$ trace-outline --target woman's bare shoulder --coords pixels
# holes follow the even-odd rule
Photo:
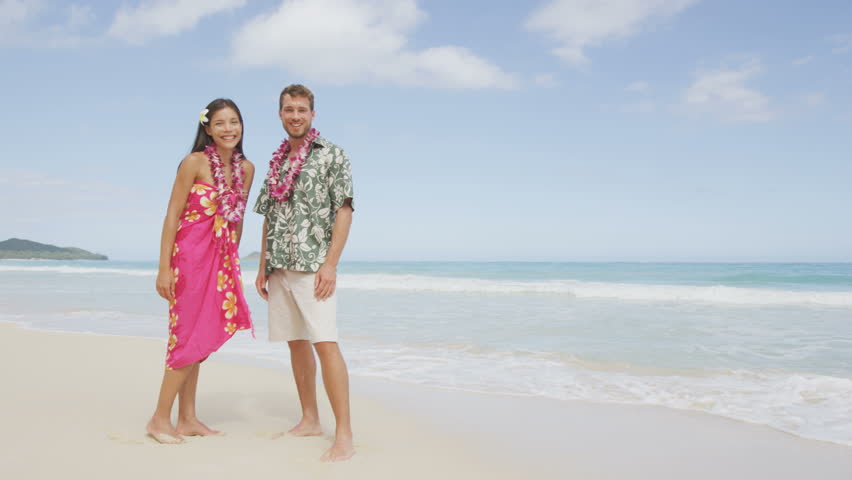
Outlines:
[[[247,173],[251,173],[253,174],[255,170],[255,168],[254,164],[250,161],[246,159],[243,162],[243,168]]]
[[[183,158],[179,167],[179,172],[183,172],[189,174],[191,173],[194,177],[201,173],[203,166],[207,164],[206,156],[201,152],[192,152]]]

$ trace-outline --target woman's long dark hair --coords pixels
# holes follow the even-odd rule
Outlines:
[[[219,98],[214,100],[207,105],[208,112],[206,115],[208,119],[212,120],[214,114],[218,111],[224,108],[231,108],[237,113],[241,126],[241,137],[234,150],[243,155],[243,141],[245,133],[245,129],[242,116],[240,110],[232,100],[223,98]],[[198,122],[197,132],[191,152],[201,152],[205,150],[206,146],[214,143],[213,139],[209,136],[205,130],[205,125]]]

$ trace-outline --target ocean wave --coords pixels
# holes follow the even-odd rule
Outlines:
[[[60,265],[0,265],[0,272],[35,272],[48,273],[71,274],[106,274],[136,276],[146,276],[150,277],[158,275],[154,268],[149,270],[145,269],[119,268],[111,267],[83,267]]]
[[[348,274],[340,276],[339,285],[340,289],[405,291],[412,292],[424,291],[467,294],[540,294],[563,295],[578,298],[623,300],[630,301],[717,303],[739,305],[814,305],[844,307],[852,307],[852,291],[805,291],[719,286],[662,285],[554,280],[534,282],[437,277],[413,275],[364,274]]]
[[[852,308],[852,291],[791,290],[723,285],[703,286],[583,281],[575,280],[519,281],[403,274],[370,273],[366,274],[340,274],[338,283],[339,289],[350,290],[447,293],[479,295],[520,295],[539,294],[567,296],[582,299],[596,299],[645,302],[678,302],[762,306],[824,306]],[[154,277],[157,273],[155,269],[108,267],[86,267],[62,265],[0,265],[0,272],[36,272],[75,275],[122,275],[140,277]],[[244,269],[242,277],[245,284],[253,284],[257,271]]]
[[[745,273],[743,274],[734,274],[715,278],[719,283],[732,285],[745,284],[773,284],[806,285],[852,287],[852,278],[847,274],[792,274],[770,273]]]
[[[702,369],[681,370],[630,366],[616,363],[591,362],[564,355],[529,352],[491,352],[473,348],[401,345],[378,345],[371,343],[349,342],[357,344],[357,348],[350,347],[347,359],[352,374],[431,386],[488,393],[538,396],[562,400],[576,400],[606,403],[649,405],[702,412],[771,427],[803,437],[829,441],[852,446],[852,379],[811,373],[777,371]]]

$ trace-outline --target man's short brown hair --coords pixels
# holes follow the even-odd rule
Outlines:
[[[300,84],[291,84],[283,89],[279,97],[279,110],[283,109],[283,97],[288,94],[292,97],[306,97],[309,101],[311,111],[314,111],[314,95],[310,89]]]

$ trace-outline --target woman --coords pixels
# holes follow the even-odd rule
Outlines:
[[[252,328],[249,309],[244,298],[239,263],[238,248],[242,231],[242,218],[254,173],[254,166],[242,156],[243,123],[239,109],[232,100],[218,99],[213,101],[202,111],[192,152],[180,164],[172,191],[162,233],[159,266],[156,288],[160,296],[169,301],[169,337],[166,365],[156,410],[147,427],[148,434],[160,443],[183,443],[183,436],[218,434],[196,418],[195,403],[200,364],[227,341],[236,331]],[[176,395],[180,400],[177,426],[172,427],[171,412]]]

